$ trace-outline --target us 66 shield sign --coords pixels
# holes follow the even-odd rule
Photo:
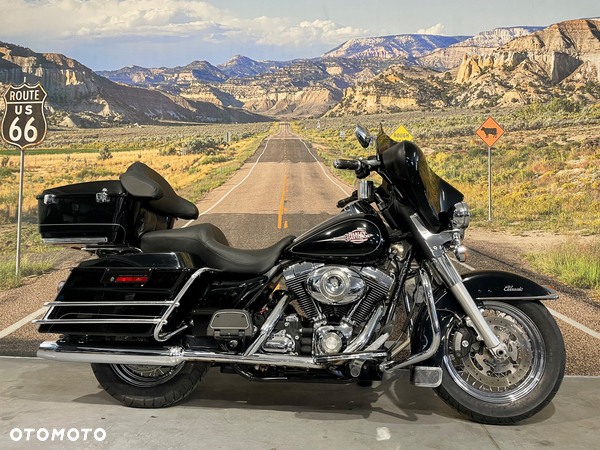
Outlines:
[[[2,135],[3,140],[9,144],[16,146],[23,150],[28,147],[37,145],[44,140],[47,132],[47,124],[44,112],[44,104],[47,94],[39,82],[35,86],[30,86],[25,84],[15,87],[11,85],[4,93],[4,97],[6,108],[1,127]]]

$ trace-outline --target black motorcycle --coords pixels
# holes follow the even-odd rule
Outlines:
[[[464,261],[466,254],[461,242],[471,216],[462,194],[431,171],[421,150],[410,141],[395,142],[381,131],[375,138],[358,125],[357,137],[363,147],[375,144],[377,156],[356,160],[335,160],[335,168],[355,171],[361,185],[352,196],[337,203],[342,212],[298,237],[290,236],[263,250],[243,250],[230,247],[224,234],[214,225],[207,223],[173,229],[176,218],[197,219],[197,207],[179,196],[159,174],[138,161],[116,180],[84,183],[46,190],[38,197],[40,231],[45,242],[80,245],[99,256],[75,266],[44,317],[36,322],[41,333],[62,334],[60,340],[43,342],[37,356],[51,360],[90,362],[96,378],[109,394],[127,406],[152,408],[168,406],[190,395],[211,366],[257,381],[357,382],[364,386],[400,369],[410,369],[414,386],[435,388],[439,397],[453,408],[479,422],[502,424],[518,422],[542,410],[557,392],[565,371],[565,348],[559,328],[540,300],[557,299],[557,292],[518,275],[497,271],[474,271],[460,276],[447,253],[452,249],[457,260]],[[379,187],[364,179],[373,172],[382,177]]]

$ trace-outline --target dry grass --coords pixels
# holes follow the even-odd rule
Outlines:
[[[191,140],[198,139],[198,135],[187,136],[183,133],[155,138],[155,145],[137,149],[131,148],[132,142],[122,144],[121,149],[118,142],[109,142],[103,139],[103,145],[97,150],[90,152],[88,148],[78,148],[82,145],[89,146],[89,143],[70,145],[62,149],[42,150],[26,153],[25,163],[23,213],[26,221],[37,222],[37,201],[35,197],[47,188],[90,181],[109,179],[117,179],[134,161],[140,161],[148,165],[165,177],[178,192],[194,202],[210,188],[196,189],[207,178],[211,180],[209,184],[213,187],[220,184],[248,158],[256,149],[264,135],[265,124],[260,124],[260,133],[253,134],[248,131],[234,136],[228,150],[229,160],[226,162],[226,150],[221,138],[227,126],[215,126],[220,130],[216,147],[204,150],[196,154],[182,154]],[[0,170],[0,223],[10,223],[16,221],[18,199],[19,155],[7,151],[0,160],[4,165]],[[112,156],[107,159],[98,159],[99,153],[103,148],[107,148]],[[219,175],[223,164],[223,177]],[[95,134],[99,131],[87,131]],[[248,130],[248,124],[243,125]]]

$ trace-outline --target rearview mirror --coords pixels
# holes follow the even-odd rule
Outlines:
[[[356,126],[355,134],[360,144],[363,148],[365,148],[369,147],[371,139],[371,137],[369,133],[366,129],[362,127],[360,123]]]

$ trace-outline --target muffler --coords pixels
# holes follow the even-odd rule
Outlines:
[[[57,341],[46,341],[41,344],[37,352],[38,357],[56,361],[115,364],[151,365],[173,366],[185,361],[198,361],[214,363],[222,363],[281,366],[301,368],[323,368],[322,364],[317,364],[312,357],[307,357],[273,354],[255,354],[246,356],[237,354],[230,354],[199,350],[185,349],[179,346],[160,348],[162,349],[101,347]]]

